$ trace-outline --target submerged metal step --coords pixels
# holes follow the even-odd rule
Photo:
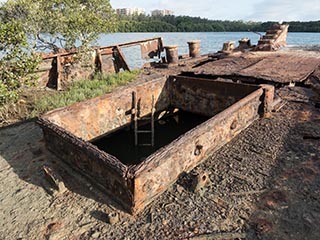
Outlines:
[[[152,131],[150,130],[137,130],[137,133],[152,133]]]

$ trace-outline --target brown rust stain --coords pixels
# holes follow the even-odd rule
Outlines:
[[[202,74],[209,75],[226,76],[233,75],[241,70],[246,68],[258,62],[263,59],[262,56],[257,56],[257,54],[253,54],[252,53],[248,54],[245,54],[233,56],[233,55],[227,57],[216,61],[211,61],[204,64],[199,64],[200,66],[192,69],[192,71],[196,74],[194,75]]]
[[[319,159],[315,158],[301,163],[299,165],[287,170],[282,174],[281,179],[283,180],[296,179],[301,181],[304,183],[312,183],[319,177],[320,173],[320,163]]]
[[[274,189],[274,190],[269,191],[261,196],[261,205],[263,208],[267,208],[272,209],[279,207],[279,206],[284,204],[287,203],[288,199],[288,194],[284,191],[278,189]]]

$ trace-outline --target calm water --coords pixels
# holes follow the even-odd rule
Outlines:
[[[187,42],[191,40],[201,40],[201,53],[204,54],[217,51],[221,49],[224,42],[229,41],[234,41],[236,42],[242,38],[247,37],[251,39],[252,44],[257,44],[260,35],[250,32],[200,32],[198,33],[122,33],[106,34],[102,35],[98,41],[98,45],[103,46],[132,41],[155,37],[163,37],[164,45],[177,45],[179,46],[178,50],[179,54],[188,54],[188,46]],[[289,33],[287,40],[288,46],[305,45],[320,45],[320,33]],[[140,59],[140,46],[130,47],[132,48],[122,49],[125,55],[128,63],[131,68],[139,68],[146,62]]]

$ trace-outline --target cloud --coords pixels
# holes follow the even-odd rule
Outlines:
[[[264,21],[269,21],[267,20],[274,21],[301,21],[320,20],[320,14],[319,16],[320,8],[320,0],[281,0],[283,1],[275,0],[266,0],[254,5],[254,13],[245,18],[247,20]]]

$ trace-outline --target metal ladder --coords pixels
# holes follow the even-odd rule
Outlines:
[[[153,147],[154,145],[154,118],[155,108],[154,97],[152,94],[152,100],[151,113],[150,117],[148,116],[140,117],[140,111],[138,111],[138,105],[137,96],[136,92],[133,92],[133,104],[134,108],[133,112],[134,128],[135,142],[135,146],[149,146]],[[145,120],[150,120],[150,130],[139,130],[139,121],[147,121]],[[138,136],[140,134],[150,134],[150,143],[139,143]]]

